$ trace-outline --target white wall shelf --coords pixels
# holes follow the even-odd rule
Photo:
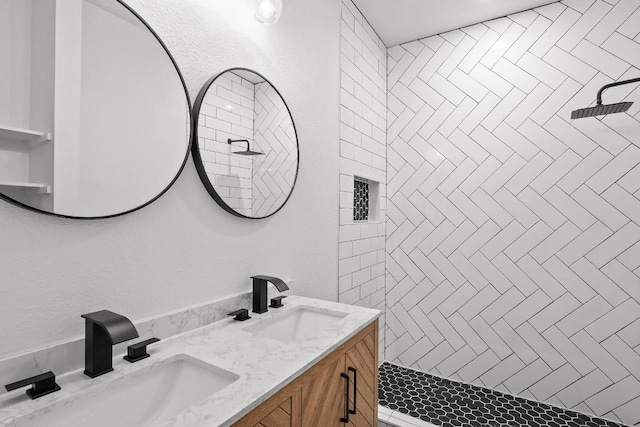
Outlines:
[[[0,140],[6,140],[26,143],[30,145],[43,143],[52,141],[52,137],[51,133],[18,128],[2,125],[0,125]]]
[[[0,181],[0,188],[6,188],[28,190],[35,190],[39,194],[51,194],[51,187],[48,185],[39,183],[19,182]]]

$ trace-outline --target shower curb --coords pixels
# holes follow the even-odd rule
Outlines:
[[[393,410],[379,404],[378,409],[378,427],[438,427],[438,426],[400,412]]]

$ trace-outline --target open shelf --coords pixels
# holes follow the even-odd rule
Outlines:
[[[51,194],[51,187],[48,185],[39,183],[19,182],[0,181],[0,188],[4,187],[5,188],[19,189],[26,190],[35,190],[39,194]]]
[[[30,144],[37,144],[51,141],[52,137],[51,133],[17,128],[4,125],[0,125],[0,140],[8,140]]]

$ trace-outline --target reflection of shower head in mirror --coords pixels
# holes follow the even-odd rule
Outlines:
[[[244,151],[234,151],[233,154],[248,156],[264,155],[264,153],[250,150],[250,148],[249,141],[245,139],[233,140],[229,138],[227,141],[229,145],[235,142],[246,142],[247,144],[247,149]]]

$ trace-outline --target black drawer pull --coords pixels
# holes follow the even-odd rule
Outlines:
[[[340,373],[341,377],[345,379],[345,417],[341,418],[339,422],[349,423],[349,413],[350,415],[349,406],[349,385],[350,379],[348,375],[344,373]]]
[[[356,400],[357,396],[357,371],[356,369],[352,367],[348,367],[349,371],[353,372],[354,379],[353,380],[354,384],[353,403],[353,410],[349,410],[349,414],[355,415],[357,412]]]

